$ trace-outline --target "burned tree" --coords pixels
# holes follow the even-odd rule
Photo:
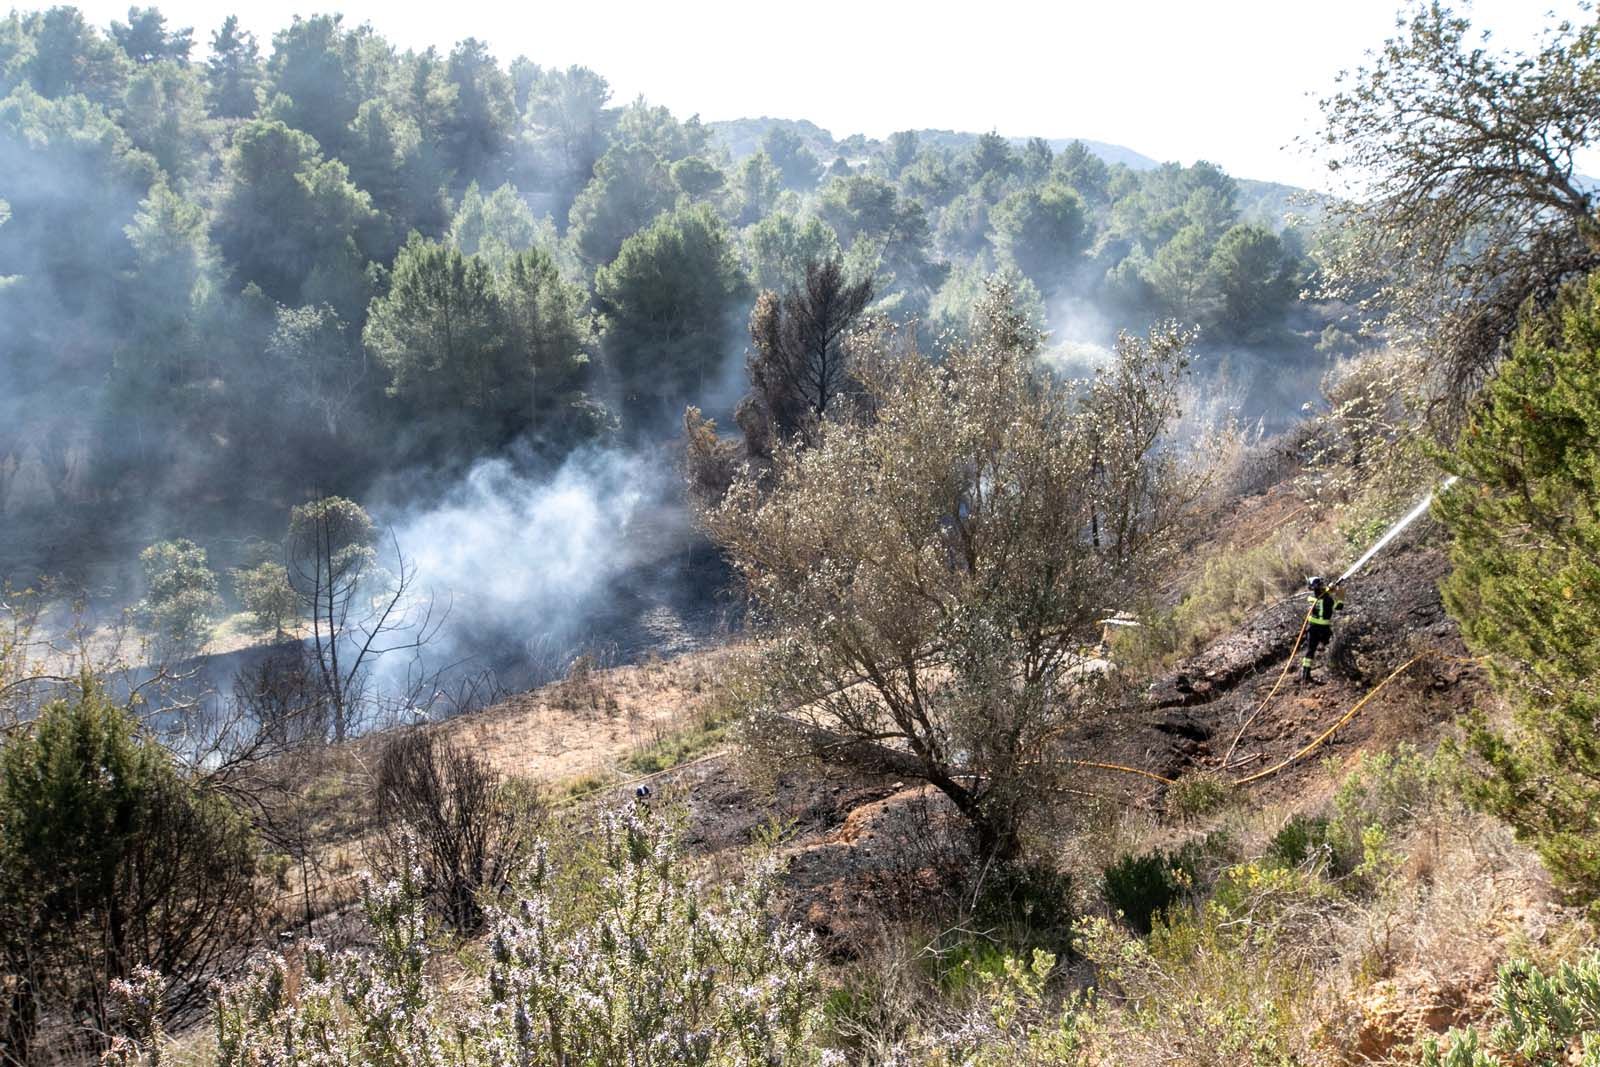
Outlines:
[[[815,442],[825,419],[839,414],[841,398],[860,390],[852,372],[848,337],[873,297],[872,280],[849,282],[839,258],[807,264],[804,282],[782,295],[769,290],[760,294],[749,321],[752,344],[746,363],[751,388],[734,413],[744,444],[718,436],[715,423],[690,406],[684,416],[686,472],[692,490],[700,500],[713,502],[721,498],[745,463],[767,464],[779,444],[794,441],[806,446]]]
[[[362,506],[341,497],[325,497],[292,509],[287,546],[289,582],[300,598],[312,623],[311,645],[335,739],[342,742],[373,695],[367,692],[368,672],[379,658],[393,653],[418,652],[436,634],[444,619],[435,615],[432,599],[417,597],[415,565],[404,556],[397,541],[390,539],[394,565],[387,570],[379,566],[374,523]]]
[[[799,436],[809,443],[815,442],[818,426],[851,384],[845,336],[873,298],[872,280],[849,282],[839,258],[807,264],[804,282],[782,296],[769,291],[760,295],[751,317],[750,330],[754,347],[747,359],[752,399],[769,418],[773,434],[785,441]]]
[[[1052,381],[1034,365],[1039,336],[1011,309],[1010,293],[999,285],[990,291],[972,340],[938,363],[913,351],[865,361],[862,386],[874,419],[823,423],[813,447],[777,449],[769,475],[743,474],[704,519],[742,579],[766,633],[749,708],[753,738],[781,755],[838,759],[926,781],[941,790],[970,823],[982,853],[1005,861],[1018,854],[1022,819],[1051,778],[1060,733],[1101,700],[1085,673],[1088,640],[1107,603],[1134,599],[1166,552],[1192,493],[1160,435],[1174,411],[1171,393],[1187,357],[1184,336],[1160,329],[1147,340],[1121,338],[1115,363],[1087,388]]]

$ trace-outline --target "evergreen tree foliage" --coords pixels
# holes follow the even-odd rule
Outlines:
[[[594,176],[572,205],[569,220],[569,228],[575,244],[585,262],[597,268],[611,262],[630,236],[643,230],[659,215],[672,207],[677,194],[669,170],[655,151],[644,145],[614,146],[596,164]]]
[[[287,304],[302,304],[315,295],[334,306],[347,319],[357,319],[365,302],[367,284],[360,238],[369,238],[376,218],[369,195],[352,184],[344,162],[324,159],[313,137],[276,119],[255,119],[239,127],[226,158],[227,186],[216,223],[219,245],[244,278],[259,285],[267,295]]]
[[[714,380],[730,349],[739,308],[749,289],[734,253],[727,227],[706,206],[670,213],[625,241],[615,260],[596,274],[596,295],[609,324],[605,352],[620,395],[623,415],[636,430],[681,411],[685,402]]]
[[[750,278],[757,289],[783,292],[803,281],[808,264],[834,259],[841,253],[838,240],[826,223],[813,216],[800,220],[785,212],[777,211],[767,216],[743,234],[742,248]]]
[[[206,641],[221,606],[215,574],[209,567],[205,550],[186,538],[153,544],[139,554],[147,594],[141,604],[142,613],[167,653],[182,656],[194,655]]]
[[[1296,276],[1294,260],[1278,237],[1269,230],[1255,225],[1237,224],[1225,232],[1212,252],[1208,268],[1215,283],[1219,303],[1218,322],[1228,337],[1243,341],[1260,339],[1264,332],[1281,323],[1285,310],[1296,295]]]
[[[206,105],[205,85],[198,72],[189,65],[166,60],[142,65],[130,76],[125,90],[120,121],[135,147],[149,153],[173,182],[187,181],[197,176],[206,159],[213,132]]]
[[[141,507],[204,499],[244,523],[315,485],[354,497],[433,447],[428,463],[455,470],[527,433],[554,458],[610,420],[584,391],[600,383],[645,427],[681,399],[714,411],[730,399],[732,356],[752,293],[716,254],[698,279],[611,269],[627,243],[671,214],[702,206],[737,234],[730,239],[757,291],[801,284],[806,263],[840,257],[850,278],[874,280],[875,312],[929,329],[963,330],[984,278],[1003,270],[1030,307],[1116,303],[1118,326],[1180,310],[1222,343],[1275,348],[1263,361],[1279,362],[1309,348],[1320,323],[1284,330],[1286,278],[1304,274],[1296,243],[1275,232],[1228,238],[1244,217],[1275,227],[1274,217],[1245,211],[1238,185],[1209,164],[1141,172],[1106,165],[1085,145],[1012,144],[1004,136],[904,131],[881,143],[858,134],[839,140],[809,123],[760,120],[739,135],[639,99],[616,107],[607,80],[593,70],[496,62],[486,41],[402,52],[371,27],[323,14],[291,20],[261,46],[236,18],[220,19],[205,55],[155,8],[135,7],[107,31],[68,6],[0,16],[0,184],[11,213],[0,240],[0,504],[36,516],[69,507],[88,537],[90,509],[138,500]],[[412,265],[411,233],[483,261],[497,314],[543,324],[515,338],[502,321],[483,390],[401,386],[363,338],[367,315]],[[584,304],[614,324],[610,361],[585,362],[595,339]],[[512,262],[535,247],[559,270],[560,296],[535,261]],[[437,333],[418,306],[407,329]]]
[[[256,90],[264,78],[258,45],[252,32],[240,30],[237,15],[229,15],[212,37],[211,54],[206,63],[206,76],[209,111],[215,118],[238,119],[252,116],[257,108]]]
[[[166,28],[166,19],[156,7],[140,8],[136,6],[129,9],[127,24],[115,21],[111,22],[111,35],[129,59],[142,66],[164,61],[174,61],[186,65],[193,47],[193,28],[170,30]]]
[[[312,137],[318,150],[331,156],[340,156],[346,145],[350,123],[354,120],[362,102],[380,95],[382,68],[379,58],[387,49],[368,27],[346,31],[340,15],[317,15],[310,18],[294,17],[290,26],[273,35],[273,51],[267,65],[267,95],[273,102],[274,116]]]
[[[29,1062],[29,1045],[47,1013],[60,1012],[95,1035],[111,1034],[114,1023],[108,985],[146,966],[165,976],[165,1006],[172,1012],[191,1010],[206,997],[206,982],[243,935],[255,898],[255,845],[248,825],[226,801],[184,777],[161,747],[139,733],[133,717],[87,678],[74,698],[47,705],[29,729],[7,740],[0,752],[0,951],[10,1012],[0,1009],[1,1039],[18,1062]]]
[[[1560,886],[1593,908],[1600,903],[1600,666],[1596,621],[1600,603],[1600,289],[1599,275],[1566,292],[1555,313],[1525,322],[1502,366],[1460,436],[1449,464],[1462,480],[1435,505],[1452,533],[1453,571],[1442,589],[1472,648],[1490,657],[1498,687],[1513,706],[1515,724],[1503,730],[1480,715],[1471,721],[1467,747],[1481,760],[1481,774],[1468,781],[1472,796],[1487,810],[1505,819],[1538,851]]]
[[[1076,265],[1085,248],[1086,225],[1083,203],[1072,189],[1058,182],[1029,188],[1008,195],[989,216],[995,232],[995,246],[1009,262],[1048,293],[1056,290]]]
[[[422,424],[458,443],[497,446],[535,428],[540,419],[568,417],[581,385],[593,336],[580,293],[562,279],[551,258],[537,250],[519,252],[498,275],[485,257],[464,255],[459,249],[413,235],[396,260],[387,293],[373,302],[364,333],[365,347],[390,375],[389,393],[400,399]]]
[[[797,133],[785,127],[774,125],[762,142],[763,152],[778,170],[785,188],[806,191],[816,185],[822,169],[815,155],[806,145]]]

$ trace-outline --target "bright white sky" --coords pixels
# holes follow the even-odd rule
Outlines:
[[[586,65],[608,78],[619,103],[641,94],[684,117],[697,112],[706,120],[765,115],[811,119],[841,138],[855,131],[876,137],[904,128],[996,129],[1009,136],[1083,137],[1120,144],[1160,160],[1213,160],[1235,175],[1320,187],[1324,171],[1291,144],[1316,129],[1316,98],[1330,89],[1338,70],[1355,66],[1392,32],[1400,0],[987,0],[966,3],[865,0],[613,0],[603,3],[472,0],[424,4],[353,0],[309,6],[302,0],[259,0],[236,10],[268,50],[271,34],[297,13],[342,10],[351,25],[367,21],[400,48],[441,47],[471,35],[484,40],[505,61],[521,53],[545,66]],[[1527,46],[1558,16],[1576,14],[1577,0],[1481,0],[1470,8],[1475,26],[1494,31],[1494,44]],[[213,0],[155,0],[174,26],[193,25],[202,47],[231,5]],[[78,0],[87,17],[103,26],[126,15],[127,0]]]

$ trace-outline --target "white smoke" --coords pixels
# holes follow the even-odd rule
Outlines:
[[[538,479],[518,471],[510,460],[497,458],[480,461],[435,507],[409,517],[395,528],[401,547],[413,558],[424,581],[452,592],[460,610],[497,617],[517,616],[534,625],[572,613],[630,562],[626,535],[643,505],[659,503],[663,494],[660,474],[636,457],[609,452],[582,452],[568,459],[550,479]]]
[[[1064,378],[1086,378],[1111,362],[1117,330],[1114,324],[1094,305],[1081,297],[1065,296],[1052,302],[1047,312],[1048,346],[1041,354],[1041,361],[1057,375]]]
[[[553,473],[537,474],[506,458],[482,459],[434,504],[403,514],[393,525],[394,538],[415,570],[417,586],[449,606],[449,617],[425,651],[428,664],[458,671],[492,668],[512,687],[543,681],[591,643],[614,640],[654,591],[653,581],[665,589],[674,582],[674,561],[692,542],[692,532],[675,471],[658,456],[588,448],[570,456]]]

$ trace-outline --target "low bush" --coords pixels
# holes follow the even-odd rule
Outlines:
[[[203,1006],[206,984],[250,934],[258,898],[255,839],[244,816],[225,798],[183,772],[165,749],[140,731],[134,716],[86,678],[75,699],[52,702],[29,727],[0,741],[0,1061],[26,1063],[95,1051],[115,1026],[106,986],[147,966],[161,971],[163,1012],[181,1015]]]
[[[1306,575],[1327,570],[1334,555],[1325,547],[1286,529],[1273,534],[1263,545],[1242,549],[1228,545],[1207,559],[1198,573],[1192,575],[1179,603],[1169,610],[1143,613],[1144,626],[1116,636],[1115,659],[1136,674],[1156,670],[1176,659],[1195,653],[1216,637],[1236,627],[1250,613],[1278,597],[1301,588]]]
[[[1201,772],[1185,776],[1168,787],[1166,797],[1166,808],[1168,813],[1182,819],[1196,819],[1216,812],[1228,803],[1234,795],[1234,789],[1229,781],[1217,774]]]
[[[1452,779],[1437,756],[1424,755],[1413,746],[1404,743],[1390,751],[1363,754],[1354,769],[1341,784],[1333,799],[1333,813],[1328,820],[1326,840],[1330,847],[1333,870],[1337,875],[1354,875],[1371,880],[1382,876],[1387,842],[1411,828],[1423,817],[1460,804],[1451,786]]]
[[[1452,1030],[1442,1042],[1432,1040],[1423,1048],[1422,1067],[1511,1067],[1523,1064],[1600,1063],[1600,953],[1594,953],[1574,964],[1564,964],[1548,975],[1524,960],[1513,960],[1499,968],[1494,999],[1498,1021],[1485,1039],[1475,1030]]]
[[[627,758],[628,770],[641,774],[650,774],[670,769],[708,754],[725,743],[733,723],[733,715],[725,713],[702,715],[684,728],[667,733],[637,749]]]
[[[977,887],[970,922],[979,928],[998,931],[1009,948],[1025,953],[1041,948],[1057,956],[1065,956],[1070,950],[1073,909],[1073,882],[1070,874],[1043,862],[1008,864],[990,872]]]
[[[1153,850],[1147,853],[1126,855],[1104,869],[1101,884],[1102,897],[1112,908],[1121,913],[1130,927],[1141,934],[1150,934],[1154,918],[1187,895],[1198,893],[1208,887],[1236,856],[1234,841],[1226,831],[1219,830],[1190,840],[1171,852]]]
[[[772,895],[778,865],[770,853],[749,864],[745,879],[714,891],[692,880],[673,834],[644,808],[606,815],[599,829],[600,874],[585,886],[589,915],[571,916],[561,906],[560,875],[540,848],[514,906],[493,912],[481,994],[466,996],[433,965],[424,886],[409,863],[386,885],[367,880],[362,891],[368,949],[332,954],[312,943],[297,964],[281,956],[267,956],[246,979],[221,990],[216,1004],[216,1067],[303,1067],[333,1063],[356,1067],[487,1067],[509,1063],[537,1067],[580,1063],[736,1067],[816,1064],[822,1057],[818,1035],[821,1013],[816,954],[809,936],[775,918]],[[148,1030],[141,1035],[144,1049],[160,1046],[161,1034]]]
[[[481,758],[432,729],[420,728],[397,733],[385,746],[377,764],[377,804],[382,822],[375,858],[387,874],[398,876],[400,866],[417,863],[432,906],[458,933],[471,935],[484,923],[484,900],[504,891],[534,829],[542,819],[544,805],[536,792],[513,789]]]
[[[1268,862],[1288,867],[1299,867],[1320,854],[1325,856],[1328,851],[1329,819],[1317,816],[1296,815],[1286,822],[1274,836],[1268,846],[1264,857]]]
[[[1283,1067],[1304,1061],[1298,1014],[1313,986],[1309,967],[1292,952],[1282,951],[1265,925],[1239,922],[1235,914],[1206,905],[1196,910],[1177,908],[1156,923],[1151,939],[1139,939],[1105,920],[1091,920],[1081,930],[1082,953],[1095,965],[1102,988],[1119,994],[1122,1010],[1104,1017],[1103,1058],[1090,1062],[1147,1064],[1181,1063],[1191,1067]]]
[[[1141,934],[1149,934],[1155,917],[1178,900],[1184,888],[1167,855],[1158,850],[1140,855],[1128,855],[1103,870],[1102,894],[1107,904],[1120,913],[1129,926]]]

